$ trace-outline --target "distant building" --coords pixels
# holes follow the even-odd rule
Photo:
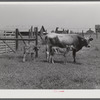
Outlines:
[[[64,29],[59,29],[61,28],[57,27],[56,26],[55,33],[59,33],[60,34],[64,32]]]
[[[100,33],[100,25],[95,25],[95,29],[96,33]]]
[[[66,30],[62,28],[56,27],[55,32],[55,33],[62,34],[68,34],[69,32],[69,30]]]
[[[96,38],[98,38],[98,33],[100,33],[100,25],[95,25],[95,28]]]
[[[96,33],[92,30],[91,29],[90,27],[89,30],[86,31],[86,34],[91,34],[89,35]]]
[[[70,31],[70,34],[73,34],[76,33],[71,30]]]
[[[33,26],[28,30],[30,31],[20,31],[21,35],[24,36],[29,36],[32,31],[34,37],[34,30]],[[43,35],[47,34],[47,29],[46,31],[43,25],[42,27],[38,27],[38,35]],[[32,35],[32,34],[31,33],[31,35]]]

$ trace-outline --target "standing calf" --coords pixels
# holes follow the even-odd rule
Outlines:
[[[33,56],[35,52],[35,47],[34,43],[30,42],[26,44],[23,49],[24,49],[23,56],[23,62],[27,61],[26,60],[27,55],[29,55],[30,53],[32,60],[33,58]]]
[[[66,45],[66,48],[60,48],[60,47],[56,47],[54,46],[54,47],[48,48],[48,46],[46,46],[46,59],[47,59],[47,62],[51,62],[51,63],[54,63],[54,56],[55,54],[62,54],[64,56],[65,59],[64,62],[66,63],[66,54],[68,54],[68,52],[72,50],[72,47],[71,46]],[[49,50],[50,49],[50,50]]]

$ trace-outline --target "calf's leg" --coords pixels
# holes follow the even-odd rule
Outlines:
[[[64,55],[64,64],[68,63],[67,62],[66,55]]]
[[[34,53],[31,53],[31,59],[34,60]]]
[[[54,62],[53,55],[50,55],[50,57],[49,62],[54,64]]]
[[[23,62],[27,61],[26,60],[26,55],[28,54],[24,53],[23,58]]]

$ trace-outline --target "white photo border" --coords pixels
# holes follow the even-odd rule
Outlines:
[[[45,98],[73,98],[71,99],[76,98],[100,98],[100,91],[99,89],[95,90],[94,89],[86,90],[88,89],[81,90],[74,89],[76,90],[74,90],[70,89],[72,90],[68,89],[70,90],[62,89],[51,89],[53,90],[45,89],[47,90],[43,89],[44,90],[40,89],[34,89],[36,90],[29,89],[31,90],[27,89],[0,89],[0,98],[7,98],[5,99],[14,98],[21,98],[19,99],[26,98],[31,98],[29,99],[34,98],[42,98],[40,99]],[[0,5],[4,4],[8,5],[9,4],[15,5],[13,4],[23,4],[21,5],[25,4],[40,3],[44,4],[45,3],[54,3],[52,4],[60,3],[65,4],[65,2],[60,2],[62,1],[56,2],[57,1],[53,2],[49,2],[51,1],[45,2],[40,2],[42,1],[38,2],[26,2],[20,1],[22,2],[13,1],[15,2],[0,2]],[[94,3],[92,4],[100,3],[99,0],[97,3],[96,1],[90,2],[80,1],[82,2],[74,2],[77,3]],[[69,3],[73,3],[72,0],[71,2],[67,2]]]

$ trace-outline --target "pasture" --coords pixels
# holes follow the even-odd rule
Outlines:
[[[39,57],[34,60],[30,59],[29,55],[27,61],[23,63],[22,60],[23,53],[22,50],[17,51],[19,52],[0,55],[0,89],[100,89],[100,34],[98,39],[96,39],[96,36],[91,36],[95,39],[91,42],[91,47],[89,48],[84,48],[77,53],[76,58],[76,62],[78,63],[73,63],[72,53],[70,52],[67,56],[67,63],[65,64],[63,63],[64,59],[65,58],[61,55],[55,55],[55,64],[53,64],[46,62],[45,53],[45,45],[40,45],[39,56]],[[19,45],[22,47],[22,44]]]

